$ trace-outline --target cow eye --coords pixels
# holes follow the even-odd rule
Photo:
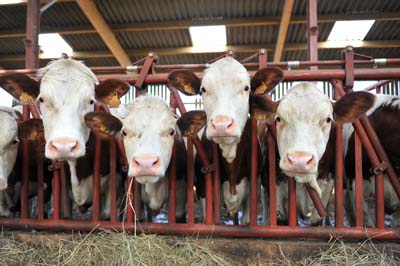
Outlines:
[[[125,130],[122,130],[122,134],[123,136],[127,136],[127,134]]]
[[[246,86],[244,89],[246,92],[249,91],[250,87],[249,89],[249,86]]]
[[[13,140],[12,143],[12,144],[16,144],[19,143],[19,139],[17,138]]]
[[[201,93],[205,93],[206,91],[207,90],[203,87],[201,87]]]
[[[44,101],[45,100],[41,97],[39,97],[39,102],[43,103]]]
[[[275,119],[275,121],[279,123],[280,121],[281,123],[281,119],[278,115]]]
[[[170,129],[169,131],[169,135],[173,136],[175,134],[175,130],[174,129]]]
[[[94,99],[90,100],[90,105],[93,105],[94,104],[94,100],[92,100]]]
[[[326,120],[326,123],[331,123],[332,121],[332,120],[329,116]]]

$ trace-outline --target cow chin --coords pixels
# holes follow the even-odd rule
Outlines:
[[[237,139],[237,137],[235,136],[224,137],[220,136],[210,136],[210,139],[213,141],[218,144],[222,144],[229,145],[234,143]]]
[[[146,184],[148,183],[153,184],[159,181],[161,177],[159,176],[136,176],[135,178],[138,183],[142,184]]]

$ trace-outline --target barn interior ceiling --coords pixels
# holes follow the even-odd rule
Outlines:
[[[188,28],[196,26],[226,25],[226,49],[234,50],[236,58],[244,58],[256,52],[261,48],[267,49],[269,61],[284,61],[307,60],[307,37],[306,0],[218,0],[173,0],[169,1],[157,0],[152,1],[144,0],[129,1],[125,0],[60,0],[56,1],[42,1],[42,5],[52,2],[41,16],[40,33],[59,33],[73,50],[73,57],[85,61],[88,66],[108,66],[127,65],[146,55],[150,50],[161,56],[158,64],[175,64],[204,63],[222,54],[218,51],[207,51],[195,49]],[[364,39],[358,41],[355,45],[357,53],[364,54],[377,58],[400,58],[400,0],[377,1],[373,0],[319,0],[318,5],[318,55],[320,60],[339,59],[343,43],[334,43],[327,40],[336,21],[341,20],[375,20]],[[27,6],[26,1],[14,1],[14,4],[0,4],[0,67],[6,69],[24,68]],[[40,59],[40,65],[44,66],[50,59]]]

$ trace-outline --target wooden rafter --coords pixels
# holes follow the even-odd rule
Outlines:
[[[145,56],[151,51],[152,51],[159,55],[175,55],[186,54],[201,53],[193,50],[193,47],[181,47],[177,48],[163,48],[159,49],[153,48],[138,49],[132,50],[127,50],[127,54],[133,56]],[[353,47],[358,48],[400,48],[400,41],[386,40],[380,41],[361,41],[354,43]],[[271,51],[274,49],[274,45],[239,45],[235,46],[226,46],[226,50],[232,50],[236,52],[256,52],[262,48],[266,49],[267,51]],[[114,55],[108,51],[95,51],[91,52],[75,51],[73,55],[74,58],[102,58],[113,57]],[[342,43],[322,42],[318,42],[318,49],[343,49],[346,45]],[[20,55],[0,55],[0,61],[21,61],[26,59],[23,54]],[[307,44],[285,44],[285,51],[292,51],[307,50]],[[216,51],[220,53],[224,51]]]
[[[294,0],[285,0],[283,11],[280,22],[278,37],[276,44],[274,56],[273,62],[279,62],[281,59],[283,52],[287,34],[291,17],[291,15],[294,3]]]
[[[113,55],[117,60],[121,66],[126,66],[131,63],[129,57],[120,44],[102,16],[96,6],[93,0],[76,0],[77,3],[98,33],[105,43],[110,50]]]
[[[186,29],[192,26],[223,25],[230,27],[255,26],[263,26],[280,25],[280,17],[250,17],[248,18],[216,19],[202,20],[185,20],[177,21],[155,22],[138,23],[121,25],[116,26],[110,25],[110,29],[115,33],[120,32],[133,32],[159,30],[173,30]],[[330,14],[326,15],[321,15],[317,18],[319,23],[332,23],[338,20],[353,20],[372,19],[382,21],[400,21],[400,12],[389,12],[391,13],[369,14],[337,15]],[[85,34],[96,33],[96,29],[89,26],[69,27],[46,27],[44,24],[41,28],[41,33],[59,33],[63,35]],[[21,29],[19,30],[14,30],[0,31],[0,38],[25,38],[25,29]],[[292,16],[289,24],[306,24],[306,16]]]

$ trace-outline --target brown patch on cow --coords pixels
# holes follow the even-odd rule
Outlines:
[[[265,94],[271,92],[274,88],[283,78],[283,71],[279,68],[264,68],[260,70],[254,75],[254,76],[251,81],[251,89],[254,95],[255,94]]]
[[[94,133],[102,138],[107,139],[118,136],[118,135],[121,130],[123,126],[122,122],[117,118],[108,113],[102,112],[90,112],[84,116],[85,122],[86,124]]]
[[[272,121],[274,117],[280,101],[276,102],[272,101],[269,95],[250,95],[249,101],[250,107],[250,112],[251,116],[257,119],[257,120],[270,122]]]
[[[18,138],[21,140],[25,140],[23,139],[30,140],[42,140],[44,144],[44,130],[43,123],[41,119],[37,119],[33,118],[35,119],[30,119],[26,121],[24,121],[18,124]]]
[[[180,91],[184,94],[189,96],[199,94],[200,91],[201,81],[193,72],[184,70],[177,70],[172,72],[168,75],[169,82],[176,88],[176,89]]]
[[[190,137],[195,137],[198,132],[204,127],[205,127],[207,122],[206,115],[204,111],[190,111],[184,114],[177,120],[177,124],[183,135],[183,136]]]
[[[354,92],[345,95],[338,101],[333,104],[334,113],[336,122],[343,123],[348,123],[352,122],[357,119],[361,116],[372,107],[375,101],[375,97],[373,94],[366,92]]]
[[[123,81],[115,79],[107,79],[96,87],[95,91],[96,95],[96,99],[108,105],[113,108],[117,108],[121,104],[120,99],[120,98],[128,92],[130,88],[129,84]]]
[[[39,94],[39,83],[26,75],[22,74],[11,74],[0,77],[0,86],[4,88],[7,92],[13,96],[14,98],[19,99],[22,104],[27,104],[34,103],[35,99]]]

